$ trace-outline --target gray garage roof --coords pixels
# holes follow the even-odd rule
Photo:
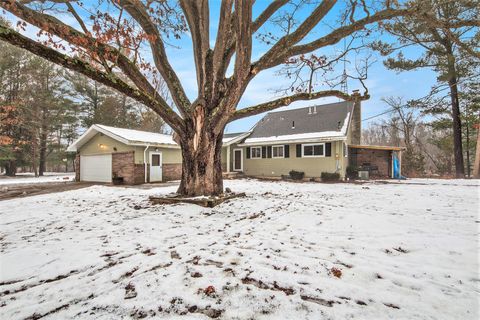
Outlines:
[[[247,132],[238,132],[236,133],[224,133],[223,137],[228,139],[237,137],[246,133]]]
[[[252,132],[245,141],[246,144],[251,143],[255,143],[291,140],[316,139],[338,137],[346,137],[348,127],[353,108],[353,102],[340,102],[323,105],[320,105],[283,111],[271,112],[266,115],[257,123]]]

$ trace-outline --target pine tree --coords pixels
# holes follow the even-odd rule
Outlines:
[[[386,59],[385,64],[388,68],[399,71],[408,71],[423,68],[433,69],[437,74],[438,85],[433,88],[429,97],[439,97],[445,88],[449,92],[450,105],[449,112],[451,116],[456,176],[463,179],[465,172],[462,137],[462,122],[459,98],[459,89],[461,82],[479,72],[471,63],[480,59],[480,53],[476,48],[480,47],[480,35],[478,29],[474,24],[466,26],[457,23],[462,20],[478,20],[479,8],[475,1],[461,0],[454,1],[446,0],[416,0],[409,3],[413,6],[418,6],[438,19],[446,19],[446,23],[439,25],[432,25],[431,21],[432,17],[424,19],[416,19],[407,15],[396,19],[392,22],[383,24],[383,28],[398,39],[398,44],[387,44],[380,41],[374,46],[387,56],[396,50],[397,56]],[[415,58],[408,58],[404,52],[407,47],[413,47],[422,54]],[[438,105],[432,104],[428,99],[424,104],[426,109],[435,109]]]

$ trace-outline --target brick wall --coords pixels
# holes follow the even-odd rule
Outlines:
[[[74,161],[75,179],[75,181],[79,182],[80,180],[80,155],[81,154],[77,153]]]
[[[134,173],[134,183],[137,184],[141,184],[145,183],[145,168],[143,164],[135,164]]]
[[[180,164],[163,164],[162,167],[162,180],[164,181],[177,180],[181,179],[182,169],[182,165]]]
[[[365,163],[370,163],[371,166],[378,166],[378,173],[373,175],[373,177],[390,177],[390,173],[391,169],[390,165],[391,159],[391,151],[385,150],[359,149],[355,148],[349,148],[349,165],[355,166],[357,167],[361,166]]]
[[[113,177],[118,176],[123,178],[125,184],[134,184],[139,183],[138,180],[140,179],[136,179],[136,166],[134,162],[134,151],[130,151],[126,152],[120,152],[112,153],[112,173]]]
[[[143,164],[134,164],[134,154],[133,150],[128,152],[118,152],[112,154],[112,174],[119,176],[124,178],[124,183],[132,185],[133,184],[141,184],[145,182],[145,170]],[[182,165],[180,164],[162,164],[162,180],[164,181],[177,180],[181,179]],[[149,177],[149,164],[147,167],[147,177]]]

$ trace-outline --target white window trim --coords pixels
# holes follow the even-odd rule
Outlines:
[[[346,142],[343,142],[344,150],[344,157],[348,157],[348,146]]]
[[[233,171],[240,172],[244,171],[243,170],[243,149],[239,148],[235,148],[234,150],[233,148]],[[236,151],[240,151],[241,152],[241,156],[240,160],[241,168],[239,169],[235,169],[236,162],[235,159],[235,153]]]
[[[325,149],[325,143],[311,143],[309,144],[302,144],[302,157],[325,157],[326,150]],[[304,147],[307,146],[315,146],[318,145],[322,145],[323,147],[323,155],[305,155],[304,152]]]
[[[262,147],[260,146],[258,147],[251,147],[250,150],[250,159],[262,159]],[[253,149],[259,149],[260,151],[260,156],[258,157],[253,157]]]
[[[272,148],[272,158],[275,159],[281,158],[285,158],[285,150],[284,145],[273,145]],[[278,147],[282,148],[282,156],[274,156],[273,152],[273,148],[277,148]]]

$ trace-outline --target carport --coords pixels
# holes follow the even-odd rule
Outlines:
[[[348,155],[349,159],[349,165],[359,169],[360,170],[369,172],[369,176],[375,178],[394,178],[394,158],[398,159],[398,177],[401,177],[401,165],[402,151],[406,149],[403,147],[383,146],[367,145],[349,145],[349,151]]]

